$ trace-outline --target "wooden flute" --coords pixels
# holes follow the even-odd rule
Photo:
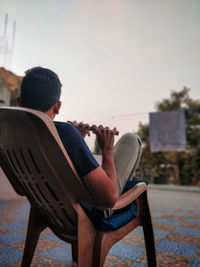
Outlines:
[[[80,129],[82,129],[82,125],[81,124],[83,123],[77,123],[76,121],[74,122],[70,121],[66,121],[71,124],[78,129],[82,130]],[[85,127],[85,130],[93,131],[94,130],[94,126],[95,125],[91,126],[88,124],[85,125],[88,127]],[[119,135],[119,130],[118,132],[115,128],[112,130],[110,130],[114,132],[114,135]],[[102,128],[104,129],[107,127]]]

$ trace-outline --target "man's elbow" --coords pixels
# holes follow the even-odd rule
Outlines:
[[[109,194],[111,193],[107,194],[109,195],[104,194],[103,199],[102,196],[100,200],[99,198],[97,205],[100,207],[107,208],[112,208],[114,206],[117,201],[119,196],[118,197],[118,193]]]

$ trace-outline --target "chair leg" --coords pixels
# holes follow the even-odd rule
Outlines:
[[[110,243],[106,233],[100,232],[96,235],[96,237],[94,250],[93,261],[93,267],[103,267],[106,257],[108,254],[109,250],[112,246],[112,243]]]
[[[27,232],[25,245],[22,262],[21,267],[29,267],[31,264],[32,260],[35,250],[40,234],[46,227],[46,225],[44,221],[44,219],[39,213],[37,209],[31,205],[31,210],[30,210],[28,226]]]
[[[72,247],[71,245],[72,251],[72,259],[77,262],[78,260],[78,250],[77,241],[76,243],[72,243]]]
[[[147,199],[147,191],[143,192],[144,196],[143,209],[144,213],[143,222],[143,226],[145,242],[146,250],[147,254],[147,258],[148,266],[151,267],[156,267],[157,265],[156,260],[156,256],[155,245],[153,229],[151,217],[150,211]]]
[[[77,252],[78,256],[77,267],[92,267],[93,255],[94,244],[94,240],[95,236],[90,236],[87,241],[87,238],[84,238],[84,240],[78,240],[78,248]]]

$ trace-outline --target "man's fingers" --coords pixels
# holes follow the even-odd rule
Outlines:
[[[85,126],[85,129],[89,130],[90,128],[89,124],[85,124],[84,128]]]
[[[101,130],[103,130],[105,128],[101,125],[100,125],[97,127]]]
[[[90,136],[90,132],[88,131],[91,131],[96,134],[102,134],[108,136],[106,135],[111,134],[118,135],[119,133],[116,129],[116,127],[115,127],[111,130],[108,126],[104,127],[102,125],[96,126],[97,125],[92,125],[91,128],[89,124],[85,124],[82,122],[72,121],[74,122],[69,122],[71,123],[78,129],[80,130],[78,131],[84,132],[89,136]]]
[[[91,129],[93,132],[97,132],[98,131],[98,127],[96,125],[92,125],[91,128]]]
[[[78,125],[77,121],[73,121],[72,124],[73,126],[78,127],[79,123]]]

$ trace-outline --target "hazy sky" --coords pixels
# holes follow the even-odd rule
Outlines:
[[[122,132],[137,130],[138,121],[148,122],[148,112],[154,111],[155,102],[169,96],[172,90],[181,90],[184,85],[191,88],[191,96],[200,99],[200,0],[79,0],[75,1],[71,0],[36,0],[32,1],[20,0],[0,0],[0,36],[3,32],[4,16],[7,11],[9,17],[8,30],[8,37],[12,36],[12,21],[16,20],[17,25],[16,32],[15,47],[12,64],[12,71],[22,76],[25,70],[38,65],[52,69],[58,74],[63,85],[62,99],[63,105],[58,120],[75,120],[87,122],[100,122],[104,125],[115,126]],[[121,116],[127,114],[135,114],[131,116]]]

